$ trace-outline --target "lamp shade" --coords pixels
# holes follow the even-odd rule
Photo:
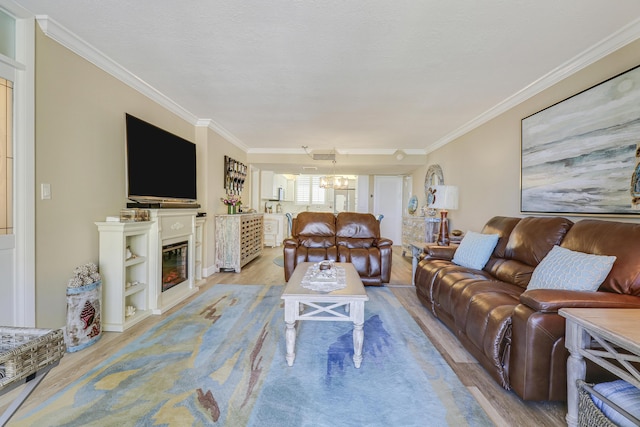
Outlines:
[[[433,204],[429,207],[435,209],[454,210],[458,208],[458,186],[442,185],[437,185],[432,187],[433,189],[434,199]]]

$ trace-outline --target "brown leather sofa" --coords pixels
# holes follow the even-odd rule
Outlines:
[[[342,212],[337,215],[326,212],[300,212],[292,222],[292,235],[283,242],[285,280],[288,281],[298,263],[305,262],[316,262],[327,260],[352,263],[358,272],[364,285],[379,285],[389,282],[390,278],[392,255],[392,240],[380,237],[380,229],[378,220],[371,214],[365,213]]]
[[[557,313],[562,307],[625,307],[640,308],[640,224],[593,220],[582,220],[575,223],[561,217],[527,218],[494,217],[484,226],[482,233],[500,235],[498,242],[490,259],[482,270],[467,269],[451,262],[456,248],[431,246],[425,248],[425,257],[419,263],[415,274],[416,292],[421,302],[455,334],[461,343],[503,388],[512,390],[524,400],[566,400],[566,365],[568,353],[565,347],[565,319]],[[609,274],[596,292],[541,289],[526,289],[535,268],[555,244],[574,251],[602,255],[613,255],[617,258]]]

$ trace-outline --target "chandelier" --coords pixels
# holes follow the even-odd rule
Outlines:
[[[319,187],[325,189],[347,189],[349,185],[349,181],[347,177],[339,176],[335,174],[335,165],[337,161],[333,160],[332,175],[322,176],[321,175],[320,180]]]

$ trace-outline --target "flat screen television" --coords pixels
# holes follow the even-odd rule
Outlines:
[[[129,199],[138,202],[164,202],[193,203],[197,200],[196,185],[196,147],[193,143],[126,113],[126,152],[127,194]]]

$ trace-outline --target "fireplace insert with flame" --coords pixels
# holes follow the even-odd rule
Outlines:
[[[187,280],[188,280],[188,242],[186,241],[162,246],[162,292],[163,292]]]

